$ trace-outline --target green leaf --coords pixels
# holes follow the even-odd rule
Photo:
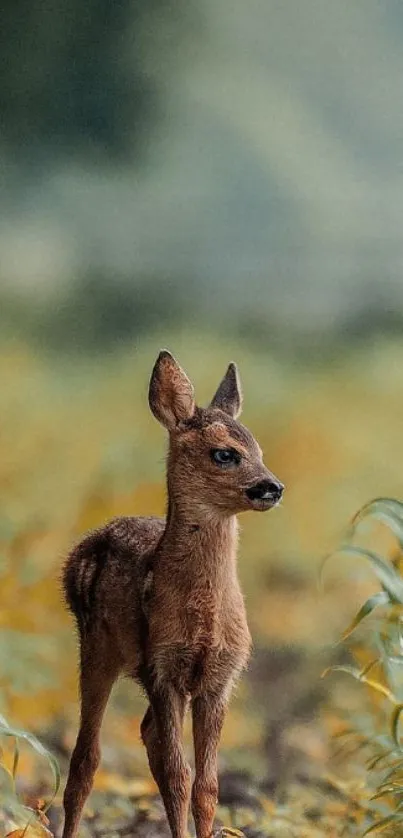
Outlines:
[[[381,591],[369,597],[360,609],[347,629],[343,633],[341,637],[342,640],[346,640],[353,632],[365,617],[372,613],[376,608],[387,604],[391,602],[389,594],[385,591]]]
[[[376,658],[374,659],[373,659],[364,666],[360,671],[360,680],[365,680],[366,677],[371,670],[375,668],[375,666],[381,663],[381,659],[380,658]]]
[[[370,562],[384,589],[389,595],[391,600],[398,603],[403,604],[403,581],[392,565],[388,563],[385,559],[372,551],[348,544],[343,544],[333,555],[335,556],[340,554],[358,556],[366,559]],[[326,559],[330,558],[329,555]]]
[[[385,796],[401,794],[403,787],[400,785],[388,785],[384,786],[381,786],[377,792],[369,798],[372,802],[380,799]]]
[[[13,778],[15,779],[18,767],[19,757],[19,749],[18,740],[19,739],[15,738],[14,747],[14,753],[12,771]]]
[[[391,531],[398,541],[400,548],[403,548],[403,520],[395,516],[393,513],[374,509],[376,510],[370,512],[366,518],[378,521],[387,527]],[[348,540],[352,540],[354,537],[360,525],[366,520],[362,516],[347,532]]]
[[[363,833],[363,837],[364,837],[372,833],[384,831],[385,829],[393,823],[402,820],[402,815],[395,813],[384,818],[377,822],[371,826]]]
[[[388,758],[390,752],[386,753],[378,754],[374,757],[367,761],[366,765],[368,771],[371,771],[377,768],[379,769],[379,765],[383,760]]]
[[[61,780],[59,764],[56,759],[42,744],[33,734],[10,726],[4,717],[0,715],[0,735],[11,737],[15,737],[16,740],[20,739],[27,742],[38,754],[46,759],[51,767],[54,778],[54,789],[50,800],[43,811],[46,812],[53,801],[59,789]],[[16,760],[16,755],[14,755],[14,764]]]
[[[392,714],[391,719],[391,729],[392,737],[395,743],[401,748],[401,743],[399,737],[399,730],[398,732],[399,726],[400,716],[403,710],[403,704],[398,704],[395,708]]]
[[[399,770],[403,766],[403,762],[400,758],[400,760],[396,760],[392,763],[390,763],[390,767],[388,771],[384,775],[382,783],[385,783],[393,780],[390,779],[394,777],[400,777]],[[385,758],[389,758],[391,755],[396,753],[396,749],[390,751],[385,754]]]
[[[0,763],[0,771],[4,774],[7,781],[7,783],[10,787],[10,790],[14,795],[15,791],[14,779],[12,775],[12,774],[6,766]]]
[[[374,499],[363,506],[356,514],[352,520],[349,531],[353,533],[356,527],[365,517],[370,516],[375,517],[377,513],[381,513],[386,520],[386,524],[390,519],[398,528],[397,536],[400,541],[403,535],[403,503],[392,498],[384,498],[380,497]]]
[[[370,679],[366,677],[366,673],[375,666],[375,664],[379,662],[379,658],[367,664],[362,671],[352,666],[346,665],[334,665],[325,669],[321,677],[325,677],[328,673],[338,671],[348,674],[381,694],[393,703],[396,704],[397,702],[396,698],[390,689],[375,679]]]

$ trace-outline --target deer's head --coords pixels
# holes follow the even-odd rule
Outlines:
[[[251,432],[237,420],[241,410],[242,394],[236,366],[231,362],[208,408],[200,408],[195,404],[193,387],[188,377],[170,353],[162,350],[155,364],[150,381],[149,404],[154,415],[169,432],[168,483],[170,496],[190,508],[211,515],[227,516],[248,509],[264,511],[276,506],[282,497],[284,486],[267,468],[263,462],[262,452]]]

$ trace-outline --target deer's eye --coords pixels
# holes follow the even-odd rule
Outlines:
[[[236,450],[232,449],[227,449],[223,448],[219,449],[211,449],[210,454],[212,461],[218,465],[223,467],[227,466],[238,465],[241,459],[240,454]]]

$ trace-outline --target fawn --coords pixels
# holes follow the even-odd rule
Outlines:
[[[237,513],[247,509],[268,510],[279,503],[284,487],[263,463],[261,450],[251,433],[237,421],[242,399],[236,366],[231,363],[208,408],[196,407],[192,383],[170,353],[162,350],[154,366],[149,386],[149,404],[153,414],[169,432],[167,475],[168,500],[167,517],[122,517],[87,535],[73,550],[64,565],[63,580],[67,602],[76,618],[80,642],[81,723],[64,796],[65,820],[63,838],[76,838],[80,817],[100,759],[99,738],[101,723],[113,683],[122,672],[140,682],[150,702],[141,725],[141,737],[146,748],[151,772],[161,793],[173,838],[186,837],[190,800],[198,838],[211,838],[218,792],[217,771],[217,750],[226,708],[234,682],[247,664],[251,645],[244,604],[237,577]],[[191,790],[191,774],[182,745],[182,724],[191,703],[195,760],[195,779]]]

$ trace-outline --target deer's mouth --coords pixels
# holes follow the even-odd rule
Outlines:
[[[275,500],[272,498],[262,498],[260,499],[255,499],[253,500],[249,499],[250,507],[255,510],[260,511],[266,511],[275,507],[280,504],[280,499]]]

